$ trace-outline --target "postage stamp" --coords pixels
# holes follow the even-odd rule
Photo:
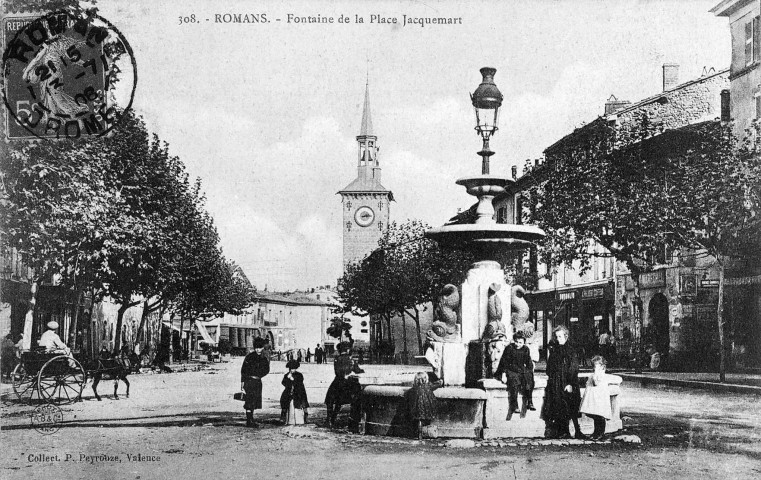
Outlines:
[[[59,139],[63,138],[74,139],[83,136],[102,135],[110,131],[132,104],[137,78],[137,71],[132,48],[116,27],[107,20],[97,14],[76,14],[69,11],[56,11],[40,17],[5,17],[2,24],[4,45],[2,79],[3,100],[6,106],[6,135],[8,139],[37,138]],[[128,100],[116,102],[117,95]]]

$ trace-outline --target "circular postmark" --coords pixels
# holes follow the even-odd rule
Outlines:
[[[107,20],[92,12],[77,12],[62,10],[39,17],[7,17],[3,19],[4,48],[2,71],[2,90],[6,111],[6,134],[9,139],[29,138],[74,139],[84,136],[103,135],[110,132],[131,107],[137,82],[137,70],[132,48],[118,29]]]
[[[37,432],[46,435],[52,434],[58,431],[63,420],[63,413],[61,409],[55,405],[49,404],[37,406],[31,415],[31,423]]]

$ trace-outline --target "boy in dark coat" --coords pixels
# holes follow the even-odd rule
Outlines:
[[[523,333],[519,332],[513,335],[513,342],[505,348],[495,374],[496,379],[501,379],[503,373],[506,374],[509,397],[509,411],[506,420],[510,420],[512,416],[518,409],[517,398],[519,391],[523,398],[520,416],[524,418],[527,409],[535,410],[533,406],[532,397],[534,382],[533,373],[534,367],[529,348],[525,344]]]
[[[281,383],[285,387],[280,399],[281,411],[281,421],[285,424],[305,424],[307,421],[309,404],[305,387],[303,375],[296,370],[301,366],[298,361],[292,360],[285,365],[290,371],[284,375]]]
[[[263,353],[265,345],[264,339],[257,337],[254,341],[254,351],[248,354],[245,358],[241,368],[241,389],[245,391],[245,399],[244,408],[246,411],[247,426],[252,427],[256,426],[253,420],[253,411],[262,408],[262,383],[261,378],[267,375],[270,370],[270,362]]]

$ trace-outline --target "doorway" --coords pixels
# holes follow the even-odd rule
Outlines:
[[[656,293],[650,301],[648,307],[648,316],[653,336],[653,344],[657,351],[663,354],[667,355],[669,351],[670,340],[669,336],[670,332],[668,304],[667,298],[662,293]]]

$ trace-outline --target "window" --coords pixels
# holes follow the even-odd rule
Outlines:
[[[506,206],[502,206],[497,209],[497,223],[503,224],[507,223],[507,208]]]
[[[755,107],[755,117],[756,119],[761,118],[761,92],[758,92],[754,94]]]
[[[746,67],[758,61],[761,56],[759,37],[759,16],[750,21],[745,24],[745,51]]]
[[[515,200],[516,209],[515,216],[515,224],[523,224],[523,218],[524,200],[522,196],[517,196]]]

